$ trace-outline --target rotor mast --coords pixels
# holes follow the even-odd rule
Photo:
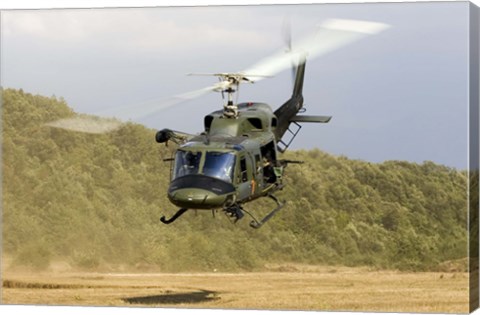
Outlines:
[[[223,114],[225,118],[238,118],[238,95],[240,83],[244,81],[252,83],[254,82],[250,80],[243,74],[238,73],[220,73],[214,75],[219,77],[219,82],[217,91],[220,91],[225,102],[223,108]],[[227,96],[225,100],[225,93],[227,93]]]
[[[234,119],[238,117],[238,95],[240,83],[244,82],[253,83],[258,79],[272,77],[269,75],[248,74],[241,72],[239,73],[191,73],[188,75],[213,76],[218,77],[219,81],[218,83],[212,86],[205,89],[210,91],[221,92],[224,103],[224,109],[223,113],[225,118],[234,118]],[[225,99],[225,93],[227,93],[227,97]]]

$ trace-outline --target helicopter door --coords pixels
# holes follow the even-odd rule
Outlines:
[[[276,159],[276,155],[275,146],[273,142],[271,142],[266,145],[262,147],[261,146],[261,151],[263,162],[263,179],[266,185],[267,184],[271,184],[276,182],[277,178],[275,174]]]
[[[248,198],[252,193],[252,173],[253,175],[252,167],[252,163],[250,159],[245,156],[240,157],[240,171],[237,178],[239,184],[238,189],[239,198],[242,199]]]
[[[257,188],[263,186],[263,163],[261,157],[260,152],[256,152],[255,155],[255,164],[254,162],[255,175],[254,175]]]

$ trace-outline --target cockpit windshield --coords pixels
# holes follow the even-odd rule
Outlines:
[[[203,168],[203,174],[207,176],[218,178],[228,182],[232,182],[233,178],[233,174],[235,162],[235,156],[233,153],[223,152],[206,152],[206,156],[205,161]]]
[[[200,152],[183,151],[179,150],[176,154],[175,159],[175,165],[174,170],[173,179],[187,175],[198,174],[199,170],[201,157],[202,153]]]
[[[204,153],[205,157],[204,161],[201,166],[202,152],[186,151],[178,150],[175,156],[173,179],[174,179],[188,175],[204,174],[203,175],[217,178],[230,183],[233,181],[233,176],[235,164],[235,154],[228,152],[216,152],[208,151]]]

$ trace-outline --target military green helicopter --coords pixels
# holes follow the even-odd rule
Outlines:
[[[214,211],[219,208],[237,221],[244,216],[243,204],[261,197],[268,197],[275,201],[276,207],[259,221],[252,216],[251,226],[255,228],[260,227],[284,206],[273,194],[284,187],[282,180],[285,167],[290,163],[300,163],[300,162],[279,159],[279,152],[284,152],[301,129],[300,122],[328,123],[332,116],[311,116],[297,115],[303,108],[303,97],[302,93],[305,70],[305,58],[297,67],[293,92],[291,98],[274,111],[266,103],[250,102],[237,104],[233,102],[233,95],[237,90],[240,83],[249,79],[242,74],[226,73],[214,74],[230,84],[222,91],[229,96],[222,110],[213,112],[204,117],[204,131],[199,135],[188,135],[167,129],[157,131],[156,138],[157,143],[167,143],[170,139],[180,145],[176,151],[172,171],[172,179],[168,191],[168,199],[180,208],[170,219],[160,218],[161,222],[169,225],[189,209],[208,209]],[[287,131],[293,134],[287,143],[281,139]],[[292,131],[291,124],[297,127]]]
[[[283,179],[285,168],[290,164],[303,162],[281,159],[280,154],[286,151],[301,129],[301,123],[328,123],[332,116],[315,116],[301,115],[305,111],[303,92],[306,64],[306,59],[312,59],[371,34],[376,34],[387,28],[386,24],[364,21],[335,19],[324,22],[317,31],[301,40],[292,48],[290,35],[287,40],[288,48],[263,60],[250,68],[239,72],[206,74],[218,77],[219,82],[209,87],[179,95],[158,107],[164,108],[202,95],[211,91],[220,92],[224,100],[223,110],[214,111],[203,118],[204,129],[200,134],[194,135],[168,129],[162,129],[156,133],[156,142],[161,143],[175,142],[178,146],[173,157],[166,160],[171,162],[171,181],[167,192],[169,200],[180,209],[170,218],[163,217],[159,220],[165,224],[172,223],[189,210],[211,210],[214,215],[219,208],[236,222],[247,214],[252,217],[250,227],[259,228],[285,205],[274,194],[284,187]],[[259,102],[238,103],[238,91],[241,83],[254,83],[289,68],[293,70],[293,91],[291,97],[274,111],[268,104]],[[76,117],[52,122],[49,126],[85,132],[100,133],[111,131],[122,126],[117,120],[104,120],[88,117]],[[243,208],[246,203],[266,196],[277,204],[266,216],[259,220]]]
[[[315,56],[360,38],[366,34],[375,34],[386,28],[384,24],[360,21],[331,20],[323,24],[323,36],[315,41],[312,37],[303,41],[295,55],[300,60],[294,69],[294,80],[292,96],[286,102],[274,111],[268,104],[257,102],[236,103],[233,98],[242,82],[254,82],[282,69],[291,62],[292,50],[290,41],[287,53],[278,55],[249,70],[238,73],[221,73],[211,74],[220,78],[220,83],[210,88],[227,96],[222,110],[214,111],[204,117],[204,131],[198,135],[190,135],[168,129],[157,131],[156,138],[157,143],[166,143],[172,141],[179,145],[172,160],[171,181],[168,190],[168,199],[180,208],[171,218],[161,217],[160,221],[166,224],[172,223],[189,209],[222,210],[236,222],[246,213],[252,217],[250,227],[259,228],[285,205],[273,194],[285,187],[282,181],[287,164],[303,162],[281,159],[280,154],[285,152],[301,129],[300,123],[328,123],[332,116],[314,116],[300,115],[305,111],[304,104],[303,90],[307,56]],[[244,209],[242,205],[262,197],[268,197],[276,203],[276,207],[260,220]],[[286,132],[290,136],[285,139]],[[263,73],[258,75],[248,73]]]

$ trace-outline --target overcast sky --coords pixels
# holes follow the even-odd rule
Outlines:
[[[2,49],[1,70],[3,87],[21,88],[28,92],[63,97],[77,112],[96,113],[116,107],[135,106],[151,99],[159,100],[177,94],[204,87],[216,82],[213,77],[188,77],[187,72],[228,72],[242,70],[283,47],[282,26],[286,16],[291,21],[293,41],[314,30],[317,25],[329,18],[356,19],[386,23],[392,26],[383,33],[368,37],[315,60],[308,60],[304,89],[305,104],[309,115],[333,115],[329,124],[305,124],[292,148],[317,148],[336,155],[376,162],[387,160],[406,160],[420,163],[427,160],[463,169],[467,167],[468,98],[468,2],[425,3],[335,4],[226,7],[110,9],[2,11],[1,39]],[[184,103],[145,118],[127,117],[156,129],[169,128],[194,133],[202,131],[203,115],[222,107],[221,95],[213,93],[198,99]],[[241,88],[240,101],[260,101],[269,103],[275,109],[291,95],[291,76],[288,70],[272,78]]]

